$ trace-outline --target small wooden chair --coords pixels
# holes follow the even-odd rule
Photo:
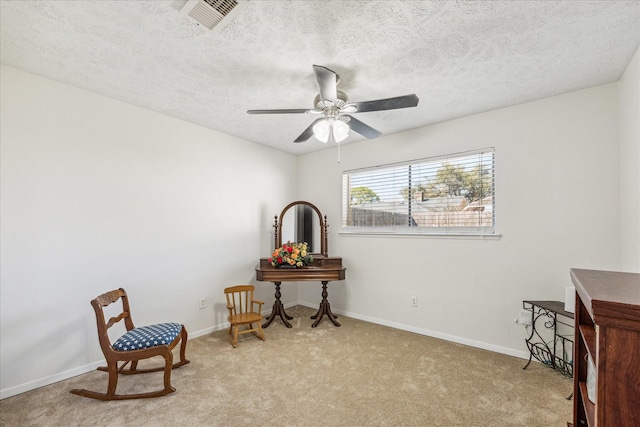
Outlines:
[[[102,400],[117,400],[156,397],[165,395],[174,392],[175,388],[171,386],[170,378],[172,369],[189,363],[185,356],[188,334],[185,326],[177,323],[165,323],[135,328],[131,316],[128,298],[124,289],[120,288],[101,295],[91,301],[96,317],[100,345],[108,366],[97,369],[109,373],[107,392],[101,393],[84,389],[73,389],[71,393],[82,396]],[[164,389],[143,393],[133,394],[116,394],[116,390],[119,374],[136,374],[158,371],[164,371]],[[123,319],[127,332],[112,344],[108,335],[108,329]],[[164,360],[164,366],[138,370],[137,365],[140,360],[151,358],[160,355]],[[113,303],[122,300],[122,313],[105,321],[104,307]],[[180,355],[180,361],[174,364],[172,350],[181,340]],[[117,362],[124,362],[120,367]],[[125,368],[130,362],[130,368]]]
[[[252,285],[240,285],[224,289],[227,302],[227,307],[229,311],[228,321],[230,322],[230,326],[229,333],[232,346],[237,347],[238,334],[252,333],[257,337],[264,341],[265,338],[261,323],[263,317],[261,313],[262,306],[265,302],[254,299],[254,291],[255,287]],[[238,329],[243,325],[248,325],[248,328],[241,331]],[[259,308],[253,312],[255,304]],[[253,323],[257,325],[254,329]]]

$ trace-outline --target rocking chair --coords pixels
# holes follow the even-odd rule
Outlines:
[[[236,348],[239,334],[251,333],[265,342],[265,338],[261,323],[263,317],[261,314],[261,309],[264,302],[254,299],[254,291],[255,287],[252,285],[239,285],[224,289],[227,302],[227,308],[229,312],[228,319],[230,324],[229,333],[232,346]],[[242,325],[248,325],[246,329],[239,330]],[[257,311],[254,311],[254,305],[257,306]],[[252,326],[255,322],[256,327]]]
[[[177,323],[164,323],[135,328],[131,316],[128,298],[124,289],[120,288],[101,295],[90,302],[96,314],[99,342],[107,363],[107,367],[99,367],[98,370],[105,371],[109,373],[107,392],[101,393],[84,389],[72,389],[71,393],[82,396],[102,400],[117,400],[156,397],[174,392],[175,388],[170,385],[171,369],[190,363],[185,357],[185,353],[188,334],[185,326]],[[119,374],[127,375],[151,372],[164,371],[164,389],[143,393],[133,394],[116,394],[116,390]],[[123,319],[127,332],[112,344],[108,335],[108,329]],[[137,369],[138,361],[156,356],[161,356],[164,360],[164,366],[144,369]],[[104,307],[118,301],[121,298],[123,310],[120,314],[105,321]],[[180,355],[180,361],[174,364],[172,350],[181,340]],[[119,367],[118,362],[124,362]]]

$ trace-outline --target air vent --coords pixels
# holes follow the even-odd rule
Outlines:
[[[188,0],[184,7],[180,10],[180,14],[188,17],[200,25],[210,30],[214,29],[223,19],[227,17],[236,9],[239,4],[237,0]]]

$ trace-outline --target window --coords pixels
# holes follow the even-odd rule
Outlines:
[[[448,155],[343,172],[342,232],[352,233],[426,234],[447,235],[490,235],[495,233],[494,160],[494,148]]]

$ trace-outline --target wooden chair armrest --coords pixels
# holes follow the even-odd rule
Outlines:
[[[261,314],[262,306],[264,303],[263,301],[257,300],[253,300],[252,302],[253,304],[257,304],[258,306],[257,312]]]

